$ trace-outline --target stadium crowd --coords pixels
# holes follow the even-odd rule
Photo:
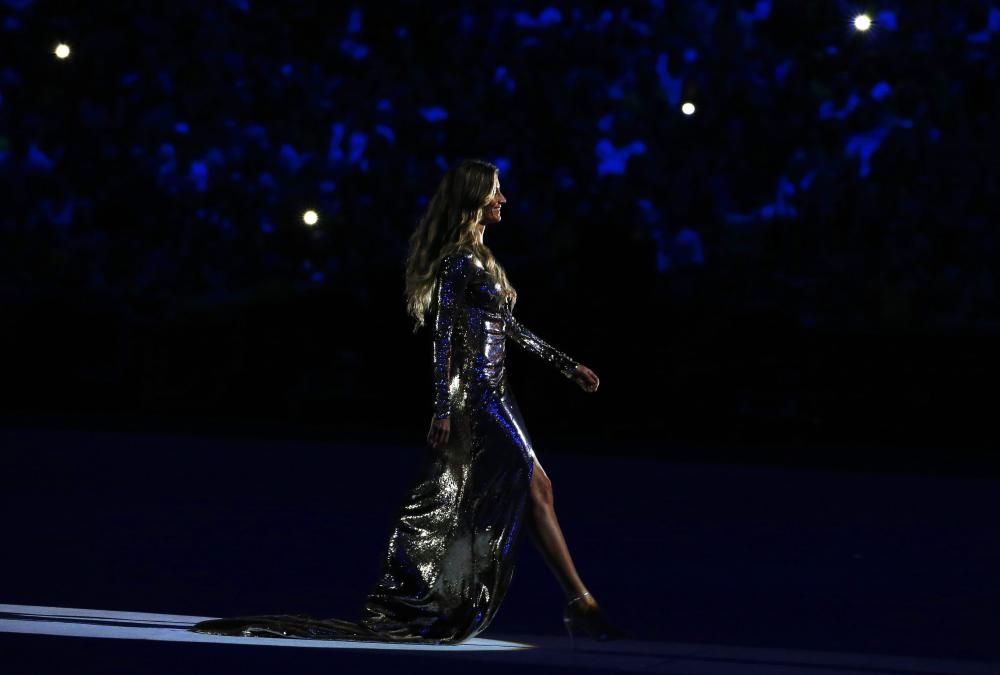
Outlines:
[[[230,1],[48,6],[31,0],[0,1],[0,180],[9,187],[0,219],[0,289],[9,296],[81,293],[127,303],[230,302],[279,288],[342,287],[362,304],[374,277],[401,285],[406,239],[443,170],[460,157],[479,156],[499,164],[509,204],[508,268],[560,265],[566,274],[532,283],[622,291],[591,276],[642,278],[659,297],[787,313],[802,325],[853,329],[990,331],[1000,326],[997,294],[998,86],[1000,10],[987,2],[884,2],[866,32],[851,24],[853,3],[719,2],[425,3],[401,0],[387,5]],[[51,53],[60,40],[73,50],[64,60]],[[301,221],[307,208],[320,215],[313,227]]]

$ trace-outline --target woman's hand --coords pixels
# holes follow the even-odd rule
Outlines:
[[[447,443],[450,433],[450,418],[446,418],[442,419],[432,418],[431,426],[427,436],[428,443],[433,447],[437,447],[438,445]]]
[[[573,379],[583,390],[590,392],[596,392],[599,385],[599,379],[595,373],[587,367],[581,364],[577,364],[575,371],[573,375]]]

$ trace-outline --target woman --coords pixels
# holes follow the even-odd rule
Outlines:
[[[434,395],[427,450],[416,486],[406,495],[383,561],[380,578],[365,601],[360,622],[295,615],[272,615],[212,620],[196,624],[191,630],[216,634],[459,643],[483,631],[495,616],[511,581],[523,520],[568,598],[563,620],[571,636],[584,635],[602,640],[623,637],[623,633],[609,625],[575,569],[553,509],[551,483],[536,458],[516,402],[508,386],[504,360],[506,337],[547,361],[589,393],[597,391],[599,379],[589,368],[569,358],[523,327],[511,312],[517,297],[502,268],[482,241],[486,226],[500,222],[503,197],[496,165],[468,159],[446,173],[410,240],[406,269],[407,307],[417,330],[432,316]]]

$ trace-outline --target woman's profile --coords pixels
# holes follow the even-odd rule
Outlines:
[[[500,222],[504,202],[497,166],[480,160],[465,160],[447,171],[410,239],[406,263],[406,301],[416,329],[430,325],[433,347],[433,410],[425,456],[413,488],[405,496],[382,562],[378,580],[365,600],[360,620],[321,619],[298,615],[262,615],[203,621],[190,629],[197,632],[230,635],[450,643],[459,643],[482,632],[493,619],[510,585],[522,531],[526,528],[565,592],[564,623],[570,634],[603,640],[624,637],[624,633],[610,625],[576,571],[554,512],[550,481],[538,461],[508,380],[504,357],[508,339],[547,362],[587,392],[596,392],[600,381],[593,371],[563,354],[523,326],[512,314],[517,294],[483,239],[486,227]]]

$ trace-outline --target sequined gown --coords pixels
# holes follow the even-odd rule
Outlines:
[[[512,579],[535,459],[535,455],[519,409],[508,384],[505,366],[506,337],[551,364],[567,378],[572,378],[576,362],[525,328],[513,315],[511,307],[472,252],[447,255],[440,264],[433,306],[434,418],[450,417],[450,441],[435,448],[428,446],[415,484],[405,496],[382,562],[378,580],[364,602],[360,620],[322,619],[299,615],[264,615],[208,620],[191,627],[196,632],[227,635],[437,643],[457,643],[479,634],[492,622]]]

